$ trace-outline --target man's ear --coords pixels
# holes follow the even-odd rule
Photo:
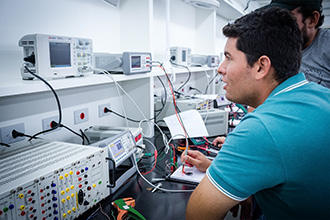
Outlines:
[[[313,11],[312,15],[310,16],[306,19],[307,23],[307,27],[310,28],[312,28],[316,26],[317,25],[320,18],[320,15],[318,11]]]
[[[257,61],[255,64],[256,71],[256,75],[255,76],[258,81],[266,76],[267,76],[270,71],[271,66],[271,62],[268,56],[262,55]]]

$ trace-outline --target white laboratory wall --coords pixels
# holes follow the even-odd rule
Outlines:
[[[193,53],[200,54],[213,55],[217,55],[215,48],[216,36],[216,12],[213,10],[196,10],[196,51]]]
[[[166,1],[168,0],[157,0],[153,5],[153,15],[152,30],[151,35],[152,33],[152,39],[151,44],[152,50],[153,60],[162,61],[166,59],[167,29],[166,31]]]
[[[121,52],[120,42],[121,36],[120,23],[121,19],[120,14],[120,10],[100,0],[57,0],[56,2],[49,0],[32,0],[28,1],[22,0],[0,0],[0,25],[1,29],[0,44],[1,76],[10,81],[20,80],[20,67],[22,63],[23,49],[17,45],[20,38],[27,34],[40,33],[76,37],[89,38],[93,39],[94,51],[101,52]]]
[[[196,36],[196,30],[195,32],[196,25],[196,8],[185,3],[179,0],[174,0],[170,1],[170,5],[171,3],[170,12],[170,23],[171,21],[170,30],[170,46],[178,46],[192,48],[192,54],[195,48]]]
[[[219,54],[219,50],[216,45],[218,40],[216,36],[218,31],[217,24],[218,20],[223,20],[223,23],[229,22],[226,19],[216,16],[216,12],[212,10],[207,10],[194,7],[185,3],[181,0],[170,0],[170,24],[169,33],[166,32],[166,0],[158,0],[153,2],[153,10],[152,49],[154,59],[164,62],[166,57],[166,40],[167,33],[169,37],[168,41],[170,47],[174,46],[187,47],[192,49],[192,54],[217,55]]]
[[[165,62],[167,58],[166,49],[166,43],[170,47],[178,46],[191,48],[194,52],[196,43],[196,8],[192,6],[187,4],[180,0],[158,0],[154,1],[153,10],[153,24],[152,37],[153,35],[152,50],[154,59],[161,62]],[[170,8],[169,29],[166,29],[166,7],[168,2],[170,4]]]
[[[225,60],[224,53],[224,49],[227,39],[222,33],[222,28],[229,22],[222,18],[218,16],[217,15],[216,26],[216,50],[220,52],[218,54],[220,57],[220,62],[222,62],[224,58]],[[225,91],[223,88],[224,84],[219,80],[218,79],[215,83],[214,92],[222,97],[225,93]]]
[[[121,21],[120,25],[121,29],[121,43],[123,51],[135,51],[150,52],[151,46],[151,38],[152,18],[153,0],[135,0],[134,3],[130,0],[120,0],[121,17]]]
[[[229,22],[218,15],[216,18],[216,29],[215,27],[216,35],[216,42],[215,46],[216,50],[217,51],[219,56],[220,56],[220,60],[224,59],[223,58],[223,53],[225,45],[227,39],[222,33],[222,28]]]

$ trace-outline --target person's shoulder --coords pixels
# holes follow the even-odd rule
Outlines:
[[[308,93],[315,93],[326,94],[330,94],[330,88],[328,88],[322,85],[318,84],[314,82],[309,82],[307,86],[306,85],[307,89],[306,87]]]
[[[319,36],[323,38],[330,38],[330,29],[326,28],[320,28],[319,31]]]
[[[328,33],[330,33],[330,28],[320,28],[321,32]]]

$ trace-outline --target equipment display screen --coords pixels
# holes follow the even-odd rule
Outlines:
[[[141,68],[141,56],[132,56],[131,59],[131,67],[134,68]]]
[[[70,47],[70,43],[63,43],[55,42],[51,42],[49,43],[50,59],[50,65],[52,68],[61,67],[70,67],[71,65]]]
[[[114,158],[116,158],[120,156],[120,155],[124,153],[124,149],[120,140],[118,140],[118,141],[114,143],[111,147],[111,150],[113,154]]]
[[[186,50],[182,50],[182,62],[186,62]]]

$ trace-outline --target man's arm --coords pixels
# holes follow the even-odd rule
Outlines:
[[[186,210],[186,220],[195,220],[206,219],[210,220],[214,219],[218,220],[219,219],[223,219],[231,208],[239,203],[239,201],[234,200],[230,198],[225,195],[214,186],[210,181],[206,175],[197,187],[192,194],[188,202]]]

